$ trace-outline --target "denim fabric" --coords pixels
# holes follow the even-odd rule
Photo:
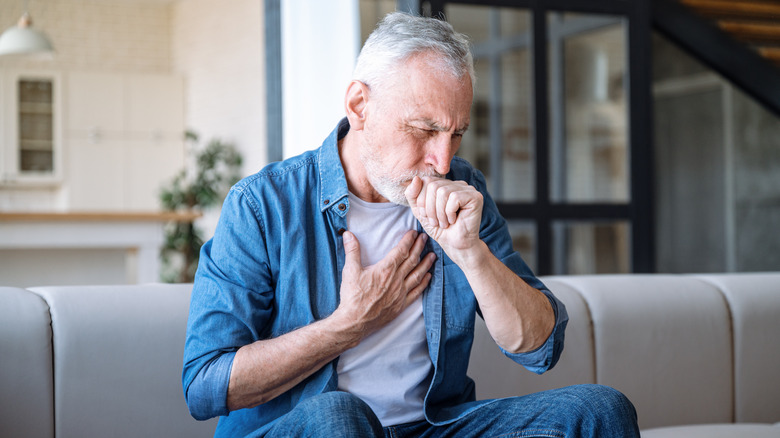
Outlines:
[[[351,437],[359,438],[382,437],[384,433],[380,421],[368,405],[356,396],[349,393],[338,391],[332,391],[310,397],[296,405],[292,411],[274,423],[271,429],[263,434],[258,433],[250,434],[248,438],[262,437],[267,438],[314,437],[342,438]]]
[[[424,422],[388,427],[384,431],[385,438],[423,438],[446,437],[470,438],[509,437],[538,437],[561,438],[571,437],[628,438],[640,436],[635,408],[623,394],[609,387],[598,385],[577,385],[528,395],[488,401],[478,410],[461,418],[456,422],[442,426],[434,426]]]
[[[435,426],[424,421],[382,428],[376,416],[364,402],[351,394],[335,391],[311,397],[300,403],[289,413],[276,422],[267,434],[254,436],[269,438],[303,437],[416,438],[452,437],[463,438],[514,437],[537,437],[560,438],[573,437],[624,438],[639,437],[636,411],[630,401],[620,392],[602,385],[577,385],[523,396],[487,401],[478,409],[450,424]]]
[[[227,413],[226,398],[229,376],[235,350],[257,340],[276,337],[331,315],[338,305],[344,254],[340,230],[347,229],[346,214],[349,208],[347,183],[338,153],[337,141],[348,133],[349,125],[344,118],[320,148],[282,162],[273,163],[235,185],[226,198],[214,237],[203,246],[192,294],[184,356],[183,389],[191,414],[199,420],[221,415],[216,436],[244,436],[255,431],[267,430],[273,422],[309,397],[337,389],[336,360],[325,366],[289,391],[260,406]],[[437,254],[430,285],[423,294],[424,316],[429,352],[435,370],[425,400],[424,413],[427,420],[436,424],[448,423],[478,407],[481,403],[475,402],[474,383],[466,374],[472,341],[477,302],[462,271],[446,256],[440,246],[430,238],[426,250]],[[543,291],[550,301],[556,317],[555,329],[544,345],[532,352],[506,355],[536,373],[544,372],[556,363],[563,348],[564,332],[568,318],[565,308],[532,273],[513,248],[506,224],[486,190],[485,178],[464,160],[455,157],[447,178],[466,181],[483,193],[484,203],[480,236],[499,259],[532,286]]]

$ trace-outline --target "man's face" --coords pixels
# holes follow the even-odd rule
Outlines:
[[[364,125],[364,143],[361,148],[361,159],[369,180],[376,191],[390,202],[407,206],[404,191],[414,176],[444,176],[449,172],[450,162],[460,146],[462,136],[468,126],[473,92],[470,77],[457,78],[439,68],[429,55],[417,55],[409,60],[389,87],[377,93],[372,93],[369,105],[374,105]]]

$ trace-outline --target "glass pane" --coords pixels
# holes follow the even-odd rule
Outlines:
[[[664,139],[656,147],[655,155],[659,176],[655,182],[656,202],[656,269],[660,272],[726,272],[726,243],[724,232],[727,222],[725,212],[727,203],[723,191],[723,178],[726,159],[723,98],[723,92],[718,85],[710,89],[680,89],[674,94],[656,94],[654,106],[655,138]]]
[[[589,14],[567,14],[565,21],[557,14],[551,14],[549,21],[550,32],[551,116],[551,137],[553,141],[551,158],[552,200],[559,202],[629,202],[629,182],[627,122],[627,98],[623,90],[627,83],[626,42],[626,26],[623,18]]]
[[[496,200],[505,202],[533,200],[535,192],[534,149],[531,131],[531,106],[532,96],[530,46],[530,12],[521,9],[468,5],[446,5],[446,17],[455,29],[468,35],[472,42],[477,80],[471,117],[471,127],[464,137],[459,155],[469,161],[485,174],[491,194]]]
[[[471,41],[475,45],[490,39],[491,30],[490,26],[491,12],[494,8],[484,6],[472,5],[459,5],[447,4],[445,11],[446,19],[454,28],[457,31],[468,35]]]
[[[361,46],[365,42],[369,35],[375,28],[378,22],[388,14],[396,10],[396,0],[359,0],[360,25],[361,33]]]
[[[471,111],[470,126],[464,135],[458,154],[484,173],[490,190],[492,192],[490,165],[490,126],[489,91],[486,78],[490,76],[488,63],[476,61],[475,66],[475,73],[477,79]]]
[[[535,191],[534,139],[531,133],[532,118],[530,114],[530,103],[532,99],[530,64],[530,50],[517,50],[503,54],[501,61],[502,72],[501,95],[509,98],[502,101],[501,109],[502,129],[500,165],[502,178],[501,189],[496,196],[503,201],[530,201],[534,199]]]
[[[590,222],[560,221],[553,224],[554,273],[560,275],[573,275],[615,273],[628,273],[630,269],[630,226],[626,221],[612,222]]]
[[[503,8],[500,11],[500,28],[499,30],[501,35],[510,37],[527,34],[532,30],[532,20],[531,15],[528,10]]]
[[[780,223],[780,118],[719,74],[700,63],[662,35],[656,34],[653,41],[655,140],[657,269],[661,272],[773,271],[780,265],[780,235],[777,231]]]
[[[21,172],[51,172],[53,168],[53,114],[52,110],[53,96],[53,87],[51,81],[43,80],[20,80],[18,84],[19,122],[19,163]]]
[[[535,273],[537,268],[536,257],[536,235],[534,222],[527,221],[509,220],[508,225],[509,232],[511,236],[514,250],[518,252],[531,269]]]

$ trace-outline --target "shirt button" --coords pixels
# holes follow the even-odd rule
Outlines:
[[[346,205],[342,203],[340,205],[339,203],[338,209],[342,211],[346,210]]]
[[[347,230],[344,228],[339,228],[337,232],[339,236],[343,235],[343,233]]]
[[[324,205],[328,205],[330,201],[327,199],[323,201]]]

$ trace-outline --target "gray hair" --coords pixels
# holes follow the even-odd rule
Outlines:
[[[353,72],[353,80],[357,80],[365,84],[373,91],[384,88],[386,81],[391,78],[408,59],[417,54],[432,52],[436,55],[443,71],[451,74],[458,79],[468,74],[473,86],[475,81],[473,58],[470,51],[468,37],[455,31],[450,24],[443,20],[414,16],[400,12],[392,12],[380,21],[376,28],[369,36],[358,57],[356,66]]]

